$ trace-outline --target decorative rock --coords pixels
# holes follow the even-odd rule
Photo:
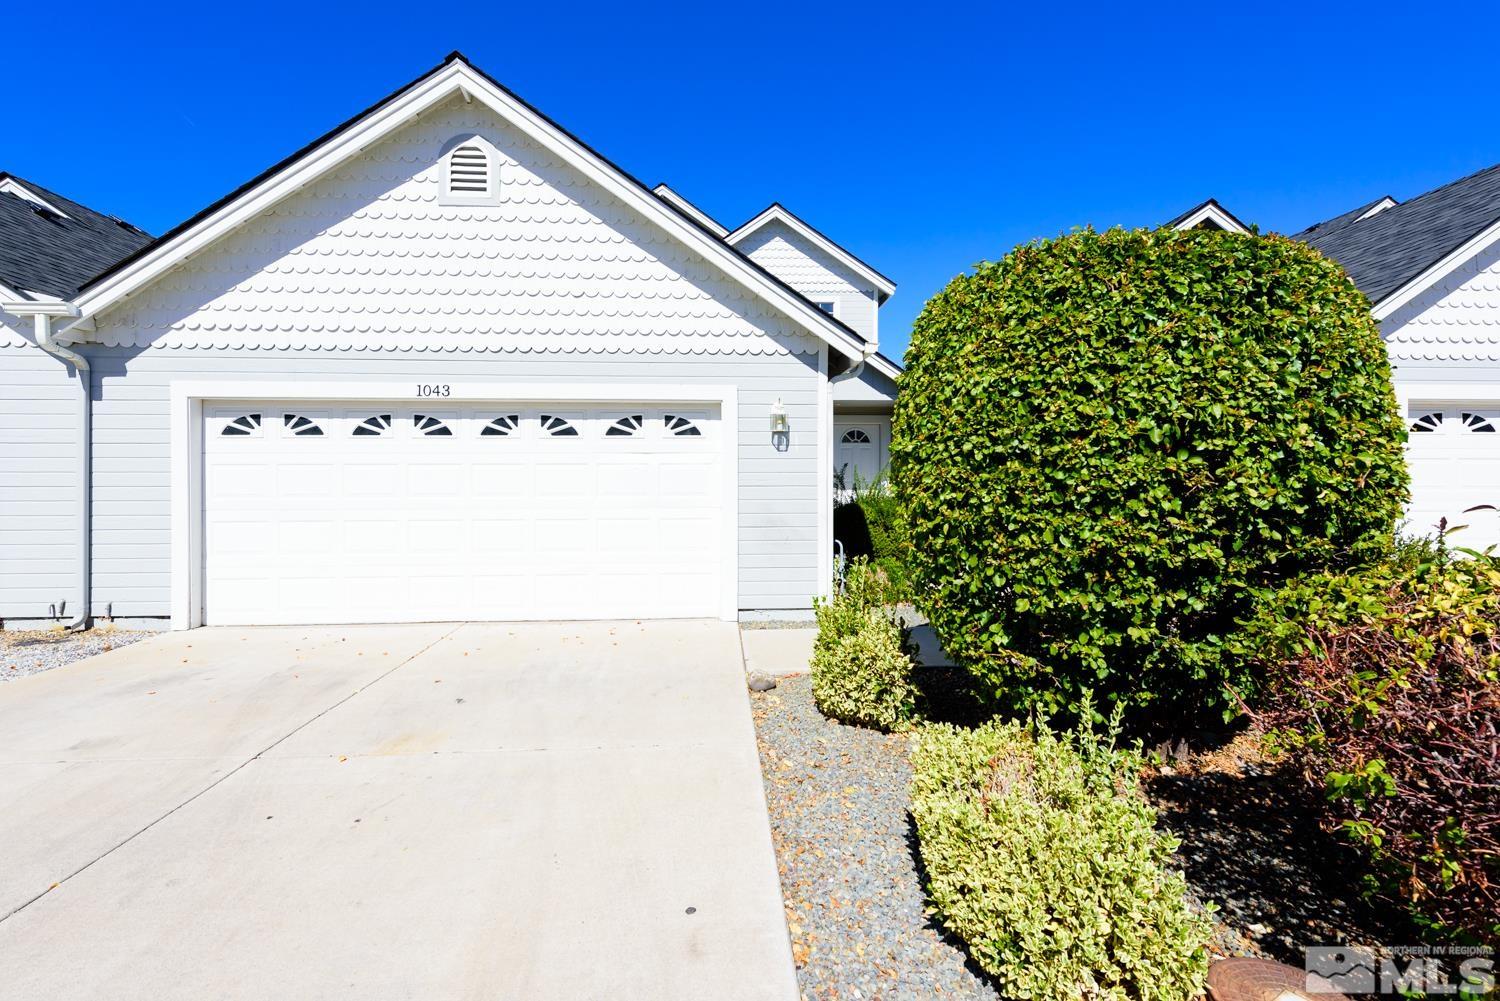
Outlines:
[[[764,674],[754,673],[749,676],[748,684],[751,691],[760,692],[764,692],[777,688],[777,682],[775,678]]]

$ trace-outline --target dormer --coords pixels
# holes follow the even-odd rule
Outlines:
[[[896,290],[892,281],[779,204],[775,203],[724,237],[725,241],[870,342],[878,339],[878,310]]]

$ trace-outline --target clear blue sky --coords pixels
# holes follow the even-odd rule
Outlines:
[[[46,4],[22,4],[6,13],[6,97],[0,167],[159,233],[458,50],[650,185],[664,180],[731,226],[778,199],[898,282],[898,293],[882,312],[881,346],[899,358],[920,305],[952,276],[1019,243],[1079,226],[1154,225],[1213,194],[1244,220],[1288,232],[1389,192],[1400,200],[1500,160],[1500,106],[1495,101],[1500,4],[1469,4],[1454,18],[1426,8],[1375,2],[1160,6],[1041,2],[998,4],[636,3],[308,3],[68,6],[66,27]]]

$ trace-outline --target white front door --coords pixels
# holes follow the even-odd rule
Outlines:
[[[1412,534],[1435,535],[1438,523],[1445,518],[1448,528],[1467,526],[1446,537],[1450,545],[1481,550],[1500,541],[1500,515],[1493,511],[1467,511],[1478,504],[1500,506],[1500,407],[1493,402],[1414,403],[1409,410],[1407,455],[1412,481],[1412,498],[1405,529]]]
[[[721,541],[724,525],[720,420],[716,408],[694,405],[599,404],[418,406],[383,403],[261,403],[208,404],[204,431],[204,622],[211,624],[325,623],[718,616],[722,607]]]
[[[879,422],[858,423],[840,421],[836,423],[835,466],[844,497],[849,496],[858,487],[873,483],[879,476],[882,470],[881,455],[881,426]]]

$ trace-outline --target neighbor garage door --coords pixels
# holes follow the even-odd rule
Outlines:
[[[414,407],[379,404],[246,403],[205,405],[203,511],[204,621],[211,624],[299,623],[717,616],[720,612],[724,492],[718,412],[688,405]]]
[[[1412,480],[1412,500],[1406,529],[1414,534],[1434,534],[1441,519],[1446,519],[1448,526],[1468,526],[1448,537],[1451,545],[1481,549],[1500,542],[1500,517],[1494,512],[1475,512],[1466,510],[1477,505],[1500,505],[1500,409],[1493,403],[1420,403],[1410,407],[1408,457]]]

